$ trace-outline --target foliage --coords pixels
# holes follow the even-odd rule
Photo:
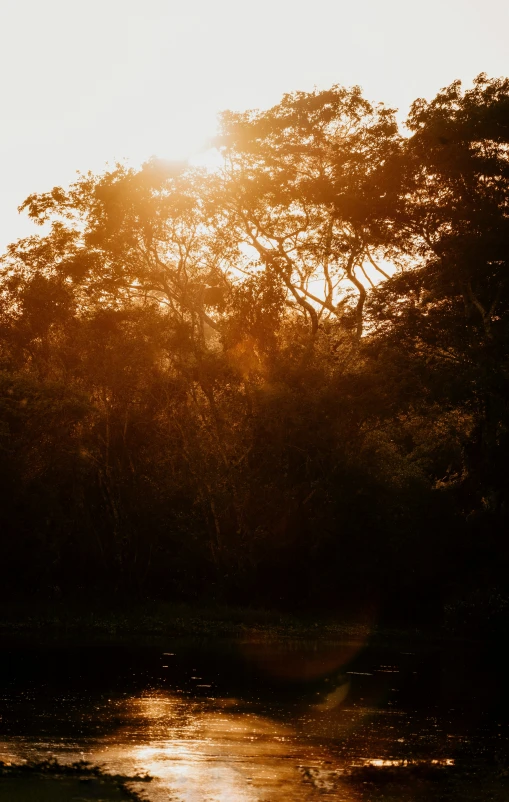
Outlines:
[[[4,591],[58,596],[83,591],[300,607],[311,605],[382,611],[382,616],[437,621],[445,602],[470,596],[480,581],[503,595],[507,588],[508,445],[508,325],[509,81],[480,75],[468,91],[455,81],[430,102],[415,101],[407,123],[409,136],[398,133],[393,110],[367,103],[358,88],[294,93],[266,112],[224,113],[218,143],[224,166],[214,174],[153,159],[137,171],[120,165],[99,176],[83,175],[71,187],[29,197],[22,207],[45,231],[11,245],[2,260],[0,279],[0,449],[2,453],[2,576]]]

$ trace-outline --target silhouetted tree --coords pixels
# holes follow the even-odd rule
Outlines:
[[[0,278],[0,406],[2,579],[4,591],[44,593],[57,585],[66,593],[93,587],[98,591],[290,605],[381,608],[390,617],[437,622],[444,600],[469,593],[479,581],[507,592],[508,430],[508,181],[509,81],[479,77],[469,91],[456,82],[428,102],[415,101],[408,120],[409,137],[399,135],[392,110],[367,103],[357,88],[288,94],[268,112],[224,113],[218,145],[225,162],[215,174],[152,160],[138,170],[118,166],[99,176],[81,175],[72,187],[30,196],[21,207],[46,230],[11,245],[2,260]]]

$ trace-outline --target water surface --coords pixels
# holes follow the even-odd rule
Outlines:
[[[133,775],[147,772],[155,778],[142,791],[151,802],[170,799],[185,802],[308,802],[312,800],[368,800],[367,790],[344,779],[351,766],[400,766],[418,764],[470,769],[477,766],[500,773],[500,766],[509,765],[506,671],[504,658],[483,647],[436,647],[402,643],[380,648],[361,642],[306,640],[268,642],[253,636],[243,640],[181,639],[149,645],[22,646],[7,643],[2,650],[0,707],[0,760],[15,762],[53,757],[66,764],[83,758],[116,773]]]

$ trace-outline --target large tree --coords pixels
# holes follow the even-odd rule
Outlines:
[[[224,208],[229,228],[243,244],[247,263],[271,273],[285,289],[289,305],[306,316],[312,338],[316,336],[320,322],[331,317],[350,321],[358,339],[362,334],[366,287],[372,282],[369,273],[387,274],[378,261],[390,254],[394,239],[387,213],[383,180],[385,166],[397,153],[401,146],[393,111],[381,105],[374,107],[363,98],[358,87],[351,90],[336,86],[327,91],[299,92],[285,96],[279,104],[265,112],[225,113],[222,117],[222,134],[217,141],[225,162],[218,188],[216,203]]]

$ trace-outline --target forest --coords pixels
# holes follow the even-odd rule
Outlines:
[[[379,615],[384,620],[419,625],[441,624],[446,613],[476,629],[509,612],[509,82],[480,74],[468,90],[455,81],[429,101],[416,99],[403,126],[392,109],[368,102],[357,87],[291,93],[268,111],[223,112],[215,144],[221,163],[213,170],[153,158],[138,169],[120,163],[100,174],[79,174],[74,184],[27,197],[20,209],[41,227],[8,247],[0,262],[0,583],[2,597],[156,599]]]

